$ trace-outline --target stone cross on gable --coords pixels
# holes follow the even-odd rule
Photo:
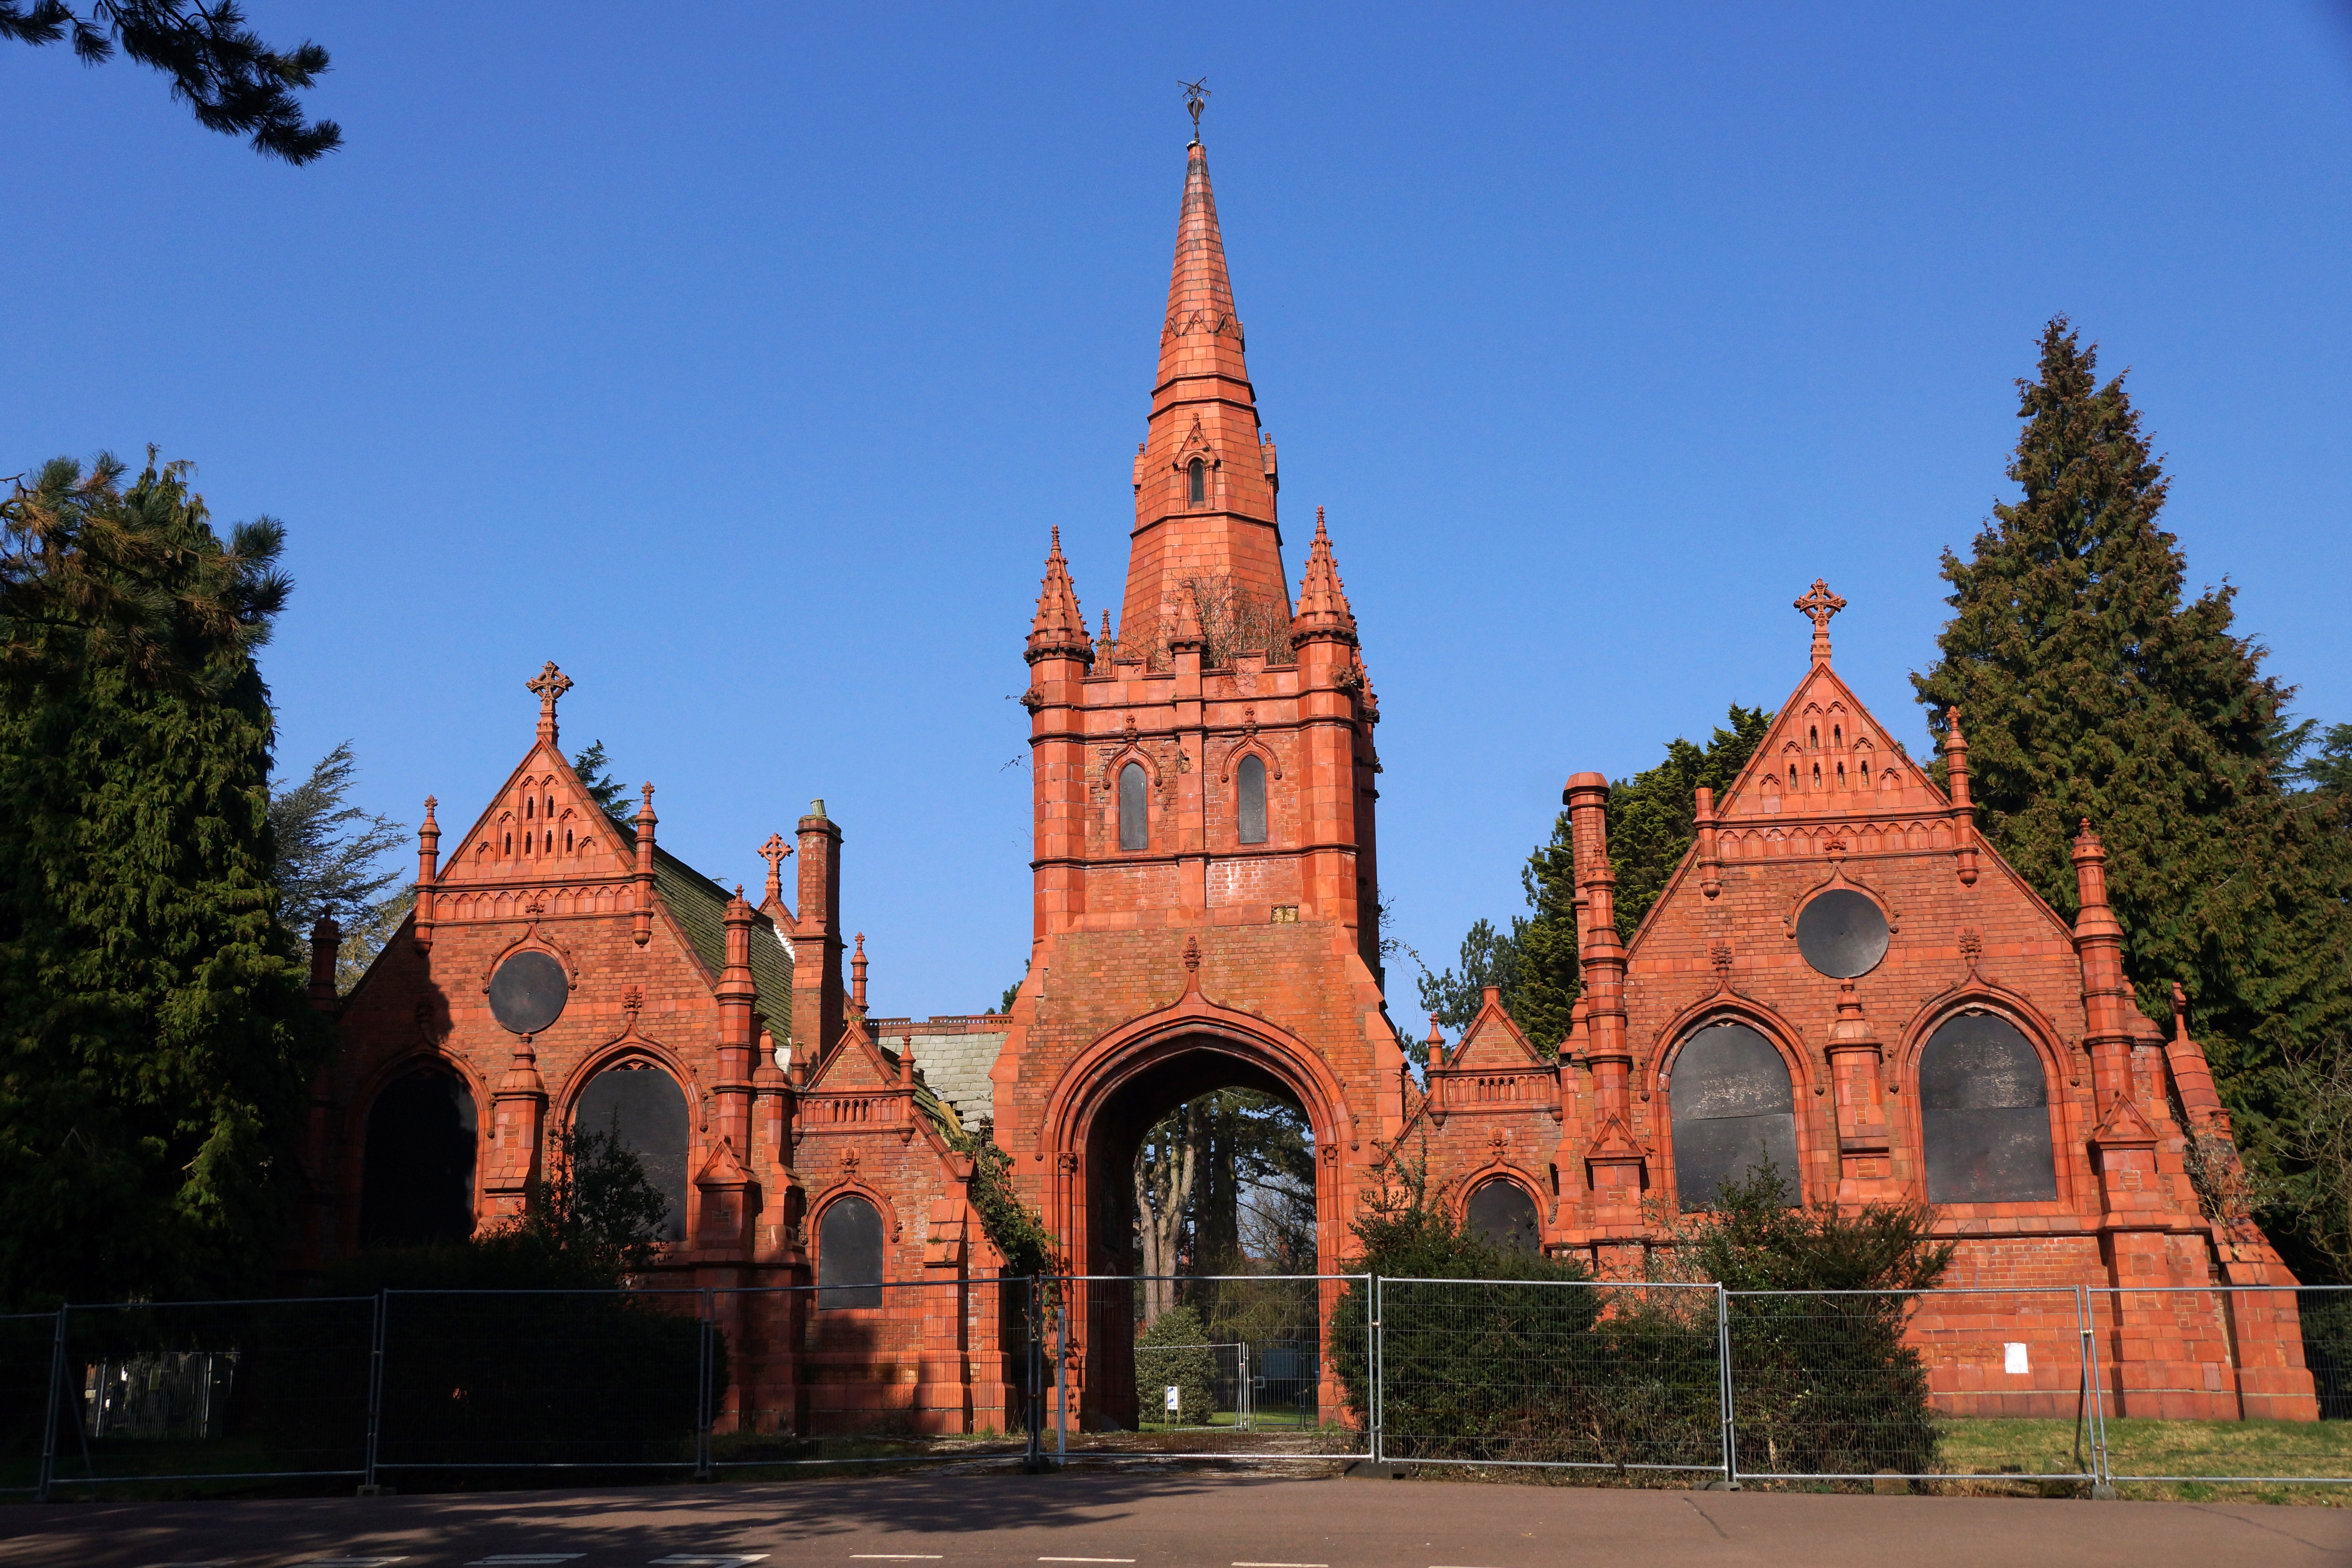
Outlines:
[[[540,696],[541,705],[538,731],[540,738],[552,743],[557,736],[556,705],[561,697],[574,684],[570,678],[562,674],[555,663],[550,659],[540,675],[526,683],[526,689]]]
[[[1830,663],[1830,642],[1828,628],[1830,619],[1846,606],[1846,601],[1827,589],[1825,580],[1817,578],[1808,593],[1795,601],[1792,606],[1810,616],[1814,626],[1811,652],[1812,661],[1819,666]]]
[[[778,833],[772,833],[771,837],[758,850],[759,856],[769,863],[765,890],[766,899],[781,903],[781,861],[793,854],[793,847]]]

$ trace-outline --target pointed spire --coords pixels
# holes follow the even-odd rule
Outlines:
[[[1090,663],[1094,653],[1087,636],[1085,622],[1062,552],[1057,526],[1054,528],[1038,605],[1027,643],[1026,659],[1033,665],[1045,658],[1071,658]]]
[[[1238,596],[1290,607],[1280,552],[1270,451],[1263,447],[1204,149],[1196,143],[1188,148],[1186,180],[1162,331],[1148,440],[1135,460],[1136,517],[1120,626],[1136,644],[1156,645],[1175,616],[1178,584],[1186,578],[1230,579]]]
[[[1297,612],[1292,624],[1295,640],[1327,639],[1354,645],[1357,639],[1355,624],[1338,573],[1326,526],[1323,509],[1318,506],[1315,533],[1301,581]]]
[[[1110,612],[1107,606],[1103,609],[1100,637],[1097,644],[1097,657],[1107,663],[1116,663],[1118,655],[1118,643],[1113,635]]]

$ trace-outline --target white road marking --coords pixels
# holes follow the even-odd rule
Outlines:
[[[1037,1561],[1042,1563],[1110,1564],[1133,1564],[1137,1560],[1125,1558],[1055,1556],[1051,1557],[1040,1557]]]
[[[553,1565],[577,1560],[583,1553],[517,1554],[496,1554],[469,1563],[465,1568],[550,1568]]]
[[[329,1557],[299,1560],[289,1568],[389,1568],[389,1565],[408,1560],[404,1556],[366,1557]]]
[[[876,1553],[853,1553],[850,1560],[878,1561],[941,1561],[941,1554],[896,1554]]]
[[[741,1568],[745,1565],[768,1560],[769,1553],[753,1554],[675,1554],[652,1560],[651,1568]]]
[[[1328,1564],[1321,1563],[1261,1563],[1235,1562],[1231,1564],[1231,1568],[1328,1568]]]

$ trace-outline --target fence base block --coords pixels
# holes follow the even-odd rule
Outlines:
[[[1342,1472],[1343,1479],[1391,1480],[1404,1479],[1407,1472],[1407,1467],[1391,1462],[1361,1459],[1347,1462]]]

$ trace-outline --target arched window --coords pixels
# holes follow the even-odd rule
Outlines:
[[[1675,1173],[1680,1205],[1685,1211],[1710,1208],[1721,1186],[1746,1182],[1752,1169],[1769,1161],[1786,1185],[1792,1204],[1801,1198],[1790,1078],[1781,1056],[1759,1032],[1743,1023],[1721,1022],[1703,1026],[1690,1037],[1674,1062],[1670,1085]]]
[[[1203,505],[1206,500],[1206,465],[1202,458],[1196,457],[1190,461],[1187,468],[1188,479],[1188,500],[1191,505]]]
[[[1130,762],[1121,768],[1118,777],[1118,839],[1121,851],[1148,849],[1147,780],[1144,769],[1139,763]]]
[[[366,1126],[360,1227],[362,1245],[409,1245],[467,1239],[475,1229],[475,1173],[478,1121],[473,1097],[462,1081],[445,1071],[425,1069],[396,1080],[382,1091],[370,1110]]]
[[[2036,1050],[2011,1023],[1990,1013],[1954,1017],[1938,1027],[1921,1054],[1918,1080],[1929,1203],[2049,1201],[2057,1197],[2044,1068]]]
[[[680,1241],[685,1237],[688,1173],[688,1120],[687,1103],[678,1085],[667,1072],[646,1065],[633,1064],[600,1072],[590,1083],[576,1106],[574,1124],[579,1134],[610,1137],[638,1158],[648,1179],[668,1202],[668,1211],[656,1233],[657,1240]]]
[[[870,1201],[853,1193],[839,1197],[825,1208],[818,1231],[818,1306],[821,1310],[878,1307],[883,1304],[884,1229],[880,1213]]]
[[[1267,840],[1266,779],[1265,763],[1253,753],[1243,758],[1237,770],[1237,838],[1242,844],[1265,844]]]
[[[1540,1226],[1535,1204],[1522,1185],[1499,1176],[1486,1181],[1472,1192],[1466,1207],[1470,1227],[1484,1239],[1496,1246],[1530,1251],[1540,1247]]]

